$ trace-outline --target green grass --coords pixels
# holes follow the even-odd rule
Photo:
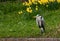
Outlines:
[[[60,9],[54,11],[47,11],[47,10],[45,12],[42,12],[42,14],[41,15],[45,18],[45,28],[46,28],[46,32],[43,35],[40,33],[40,30],[36,24],[35,19],[26,20],[24,17],[23,14],[22,15],[20,15],[17,13],[20,10],[17,8],[17,10],[12,10],[11,12],[9,11],[7,9],[6,14],[4,14],[4,11],[5,11],[3,8],[2,9],[0,8],[1,11],[0,12],[1,14],[0,14],[0,36],[2,39],[3,37],[20,37],[20,38],[28,37],[29,38],[29,37],[34,37],[35,38],[35,37],[44,37],[45,39],[46,37],[57,37],[57,38],[60,37],[60,31],[59,30],[60,30],[59,26],[60,27]],[[0,4],[1,5],[1,4]],[[18,7],[18,6],[17,7]],[[15,9],[15,8],[14,8]],[[4,10],[4,11],[3,11]]]

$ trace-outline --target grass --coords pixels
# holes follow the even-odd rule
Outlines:
[[[27,20],[23,18],[24,16],[22,14],[22,16],[18,14],[17,15],[17,11],[19,11],[19,9],[15,10],[14,9],[12,13],[12,10],[11,12],[9,11],[8,13],[8,9],[6,14],[5,15],[3,11],[4,9],[2,7],[2,11],[0,7],[0,9],[1,11],[0,12],[1,13],[0,16],[0,38],[7,37],[19,37],[24,38],[25,37],[29,38],[30,37],[35,37],[33,38],[38,37],[42,37],[46,38],[50,37],[55,38],[53,37],[59,38],[60,36],[60,27],[59,29],[60,25],[60,9],[53,11],[47,11],[47,9],[44,13],[43,11],[41,15],[45,18],[45,24],[46,32],[42,35],[40,32],[40,30],[36,24],[35,19],[33,19]],[[0,3],[0,5],[1,5],[1,4]]]

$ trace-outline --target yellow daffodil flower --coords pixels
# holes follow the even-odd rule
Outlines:
[[[28,11],[31,13],[32,13],[32,10]]]
[[[27,6],[29,6],[31,5],[27,2],[25,2],[26,7]]]
[[[41,0],[42,1],[40,2],[44,4],[48,2],[48,0]]]
[[[36,3],[37,1],[36,0],[32,0],[33,5],[34,4],[38,4]]]
[[[48,7],[48,5],[45,6]]]
[[[54,2],[54,0],[49,0],[50,2]]]
[[[22,4],[25,5],[25,3]]]
[[[38,0],[38,3],[41,4],[42,4],[41,0]]]
[[[57,0],[58,3],[60,3],[60,0]]]
[[[32,13],[32,11],[31,7],[28,7],[26,10],[27,12]]]
[[[26,11],[29,12],[29,9],[31,8],[27,8]]]
[[[32,0],[32,3],[36,2],[34,1],[36,0]]]
[[[21,11],[19,12],[18,13],[18,14],[22,14],[24,12]]]
[[[36,9],[37,10],[38,10],[37,6]]]
[[[29,4],[32,5],[32,1],[30,0],[29,0]]]

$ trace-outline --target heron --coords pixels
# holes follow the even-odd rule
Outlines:
[[[45,31],[44,22],[44,18],[38,14],[36,16],[36,22],[38,26],[41,30],[41,33],[44,33]]]

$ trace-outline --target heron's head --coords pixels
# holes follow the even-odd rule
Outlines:
[[[41,15],[38,14],[35,16],[32,17],[35,18]]]
[[[38,13],[36,16],[40,16]]]

